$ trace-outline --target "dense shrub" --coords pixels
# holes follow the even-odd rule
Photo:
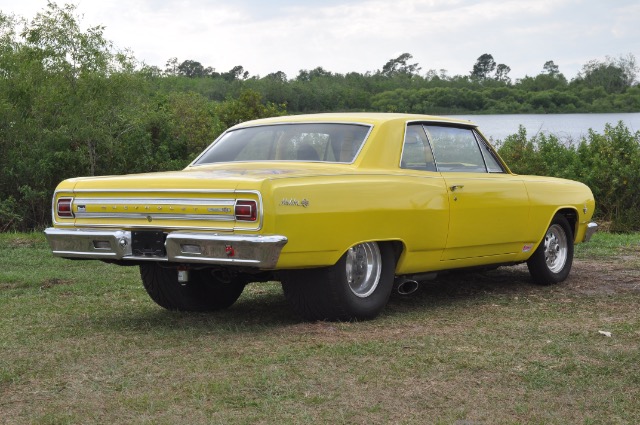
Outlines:
[[[577,144],[563,143],[554,135],[539,134],[527,139],[526,130],[521,126],[518,133],[507,137],[504,141],[498,144],[499,153],[515,173],[552,176],[573,179],[587,184],[593,191],[597,206],[596,215],[598,219],[611,222],[611,231],[636,231],[640,230],[640,188],[640,131],[633,133],[621,122],[616,125],[607,124],[602,134],[591,131]]]

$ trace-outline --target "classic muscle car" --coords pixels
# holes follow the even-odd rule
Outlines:
[[[53,198],[53,227],[44,231],[54,255],[65,258],[101,260],[115,264],[139,266],[143,284],[151,298],[163,308],[186,311],[219,310],[234,304],[248,282],[279,280],[293,309],[307,320],[349,320],[374,318],[384,308],[394,287],[401,293],[411,293],[419,283],[447,270],[526,263],[536,284],[554,284],[566,279],[571,269],[575,244],[588,241],[598,225],[590,221],[596,205],[591,190],[581,183],[555,178],[513,174],[476,127],[471,122],[421,115],[360,113],[345,113],[278,117],[242,123],[227,130],[183,171],[106,177],[72,178],[59,183]]]

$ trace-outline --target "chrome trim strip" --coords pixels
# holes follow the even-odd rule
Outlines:
[[[222,227],[183,225],[185,226],[168,226],[162,225],[160,226],[156,223],[151,222],[150,224],[138,224],[126,226],[127,228],[142,229],[158,229],[159,227],[163,230],[168,232],[181,230],[188,231],[222,232],[243,231],[253,231],[254,229],[246,227],[236,226],[232,227]],[[89,223],[81,225],[72,223],[56,223],[57,228],[82,229],[82,230],[93,229],[121,229],[125,227],[121,224],[97,224]],[[248,224],[251,222],[243,222]]]
[[[232,206],[235,204],[235,200],[231,199],[220,199],[210,198],[211,199],[170,198],[160,199],[148,198],[74,198],[74,204],[95,205],[105,203],[122,205],[141,204],[153,205],[166,204],[178,204],[188,206],[197,206],[208,205],[215,206],[219,205],[224,206]]]
[[[244,190],[237,191],[233,189],[119,189],[114,188],[110,189],[84,189],[62,190],[59,192],[80,193],[104,193],[108,192],[129,193],[193,193],[212,194],[217,193],[224,194],[245,193],[249,193],[253,191],[242,191]]]
[[[241,195],[251,194],[257,197],[258,205],[258,210],[257,221],[253,227],[249,226],[253,222],[240,222],[244,225],[235,225],[233,229],[227,228],[184,226],[170,227],[172,229],[223,231],[237,230],[244,231],[258,231],[262,229],[264,218],[264,208],[262,194],[258,190],[194,189],[171,189],[167,190],[159,189],[153,189],[149,190],[143,189],[74,189],[72,190],[56,190],[53,195],[52,200],[52,222],[54,226],[65,227],[99,228],[111,228],[122,227],[122,224],[76,224],[74,218],[72,222],[56,220],[55,201],[59,193],[64,193],[73,198],[72,205],[76,204],[75,194],[80,193],[111,193],[115,192],[122,193],[182,193],[219,194],[233,194],[238,196],[235,200],[224,199],[216,200],[216,202],[222,202],[231,201],[230,207],[233,207],[237,201],[248,201],[253,199],[247,198],[243,198]],[[223,219],[216,219],[216,214],[203,215],[202,219],[213,221],[227,221]],[[83,218],[131,218],[130,216],[122,217],[116,217],[110,215],[102,217],[94,216]],[[134,227],[159,227],[156,225],[137,225]],[[228,221],[235,221],[235,215],[232,210],[230,216],[234,218]],[[154,202],[153,198],[149,198],[147,202]],[[217,214],[217,217],[226,217],[223,215]],[[145,214],[145,218],[151,214]],[[192,221],[198,219],[186,219]],[[114,198],[102,198],[105,199],[116,199]],[[153,214],[151,218],[156,218]],[[172,201],[170,198],[164,198]]]
[[[598,224],[594,222],[591,222],[587,224],[587,226],[584,238],[583,237],[583,242],[589,242],[591,238],[598,228]]]
[[[108,260],[143,261],[169,261],[167,262],[247,266],[263,269],[272,269],[276,266],[282,249],[287,242],[287,238],[280,235],[254,235],[242,234],[228,235],[213,233],[172,232],[168,234],[165,243],[167,255],[162,257],[150,256],[134,256],[132,252],[132,232],[122,230],[106,231],[95,229],[69,229],[47,228],[44,233],[55,257]],[[96,248],[96,241],[109,243],[109,248]],[[191,247],[185,251],[184,245]],[[193,246],[198,248],[194,253]]]
[[[463,126],[467,128],[476,128],[479,126],[472,122],[472,121],[454,118],[438,117],[433,116],[434,119],[411,119],[407,120],[405,124],[409,124],[418,123],[426,125],[432,125],[430,124],[449,126]]]
[[[86,219],[106,219],[110,218],[125,219],[147,219],[150,217],[154,220],[158,219],[171,220],[185,220],[190,221],[197,220],[220,221],[235,221],[234,215],[206,214],[197,215],[193,214],[178,215],[164,214],[155,214],[133,213],[118,213],[98,212],[96,213],[75,213],[75,218]]]

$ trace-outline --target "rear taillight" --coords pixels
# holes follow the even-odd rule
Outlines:
[[[73,198],[59,198],[57,202],[57,209],[56,207],[58,217],[63,218],[73,218],[74,216],[72,209]]]
[[[257,221],[257,202],[252,200],[244,200],[240,201],[236,201],[234,212],[236,220],[240,221],[244,221],[253,222]]]

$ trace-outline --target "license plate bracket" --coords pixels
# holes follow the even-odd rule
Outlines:
[[[132,231],[131,235],[132,245],[132,253],[134,256],[149,257],[166,257],[166,247],[165,249],[166,234],[161,231]]]

